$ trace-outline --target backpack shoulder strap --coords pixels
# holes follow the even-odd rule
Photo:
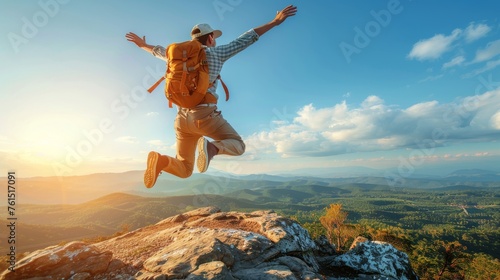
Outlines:
[[[160,83],[164,80],[165,80],[165,78],[163,75],[158,81],[147,90],[150,93],[152,93]]]
[[[218,77],[216,79],[220,80],[221,83],[225,92],[226,99],[224,100],[228,101],[229,99],[229,95],[230,97],[228,87],[226,85],[223,80],[222,80],[220,75],[218,75]],[[209,85],[209,87],[213,86],[215,82],[215,81]]]
[[[225,92],[226,98],[225,100],[228,101],[229,99],[229,91],[226,85],[223,80],[222,80],[220,75],[216,78],[219,79],[222,85]]]
[[[162,77],[153,85],[147,90],[150,93],[152,93],[158,86],[164,79],[165,81],[165,77],[164,76]],[[169,108],[172,108],[173,106],[172,101],[169,100]]]

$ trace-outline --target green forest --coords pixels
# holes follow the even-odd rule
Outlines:
[[[274,197],[279,201],[270,202],[281,214],[296,220],[309,231],[313,238],[328,234],[328,229],[321,221],[325,216],[329,205],[333,204],[340,205],[345,218],[341,225],[337,225],[341,234],[334,234],[329,238],[332,244],[336,245],[339,252],[347,251],[356,236],[362,236],[368,239],[388,242],[409,255],[414,269],[422,279],[500,279],[500,188],[473,188],[462,186],[432,189],[409,189],[363,184],[352,184],[339,187],[311,186],[286,186],[281,189],[254,191],[243,191],[247,198],[261,200],[265,197]],[[239,197],[245,196],[240,193]]]

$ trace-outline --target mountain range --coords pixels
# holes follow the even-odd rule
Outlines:
[[[208,174],[202,174],[196,173],[188,179],[181,179],[169,174],[161,174],[156,184],[152,189],[145,188],[143,184],[143,171],[131,171],[120,173],[102,173],[77,176],[55,177],[40,177],[20,178],[18,182],[17,204],[74,204],[83,203],[111,193],[119,192],[145,196],[158,196],[203,195],[226,195],[238,191],[291,185],[313,185],[329,187],[336,187],[348,184],[366,184],[370,186],[429,189],[458,186],[464,186],[472,188],[484,188],[497,187],[500,180],[500,172],[491,171],[489,170],[469,169],[467,170],[459,170],[439,177],[433,176],[401,177],[397,185],[393,185],[389,177],[379,176],[357,176],[340,178],[303,176],[258,174],[246,175],[236,175],[216,171]],[[0,190],[1,197],[6,197],[5,190]],[[0,200],[0,205],[6,205],[7,200]]]

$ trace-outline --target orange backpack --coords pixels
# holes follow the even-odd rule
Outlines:
[[[170,44],[166,49],[166,55],[168,61],[166,75],[156,82],[148,91],[150,93],[160,84],[162,80],[166,79],[165,90],[166,97],[169,101],[169,107],[172,107],[172,103],[184,108],[193,108],[200,104],[207,92],[208,88],[212,85],[209,80],[208,63],[207,63],[205,50],[200,42],[196,40]],[[229,94],[226,85],[221,81],[226,93],[226,101],[229,99]]]

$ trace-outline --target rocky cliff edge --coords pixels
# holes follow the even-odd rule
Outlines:
[[[360,242],[345,254],[336,254],[334,248],[324,239],[312,240],[308,232],[295,221],[282,217],[271,211],[259,211],[250,213],[232,212],[221,212],[217,207],[206,207],[171,217],[157,223],[96,244],[88,244],[77,241],[36,251],[19,261],[14,272],[6,271],[0,276],[0,280],[21,279],[66,279],[75,280],[98,279],[135,279],[144,280],[177,279],[243,279],[247,280],[270,279],[418,279],[411,267],[407,255],[387,243],[366,241]]]

